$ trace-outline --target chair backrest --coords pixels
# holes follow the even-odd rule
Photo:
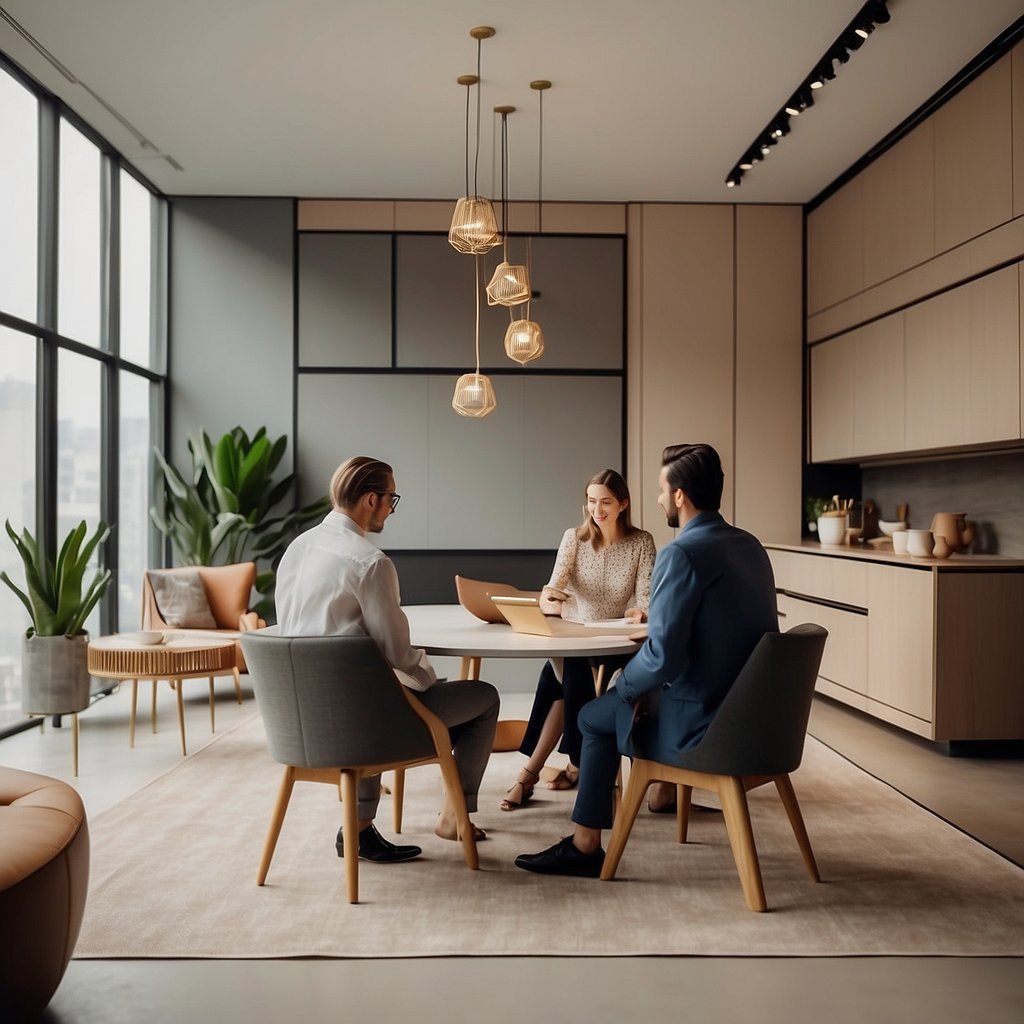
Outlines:
[[[160,570],[169,574],[198,572],[214,619],[219,629],[239,629],[239,616],[247,611],[253,587],[256,581],[257,570],[254,561],[215,566],[191,566]],[[155,600],[148,574],[144,574],[142,602],[142,629],[166,627]]]
[[[410,705],[397,678],[372,638],[360,636],[298,637],[282,636],[273,628],[243,633],[240,639],[265,729],[271,756],[280,763],[304,768],[349,767],[430,757],[435,751],[429,730]]]
[[[761,638],[719,708],[701,741],[681,756],[677,763],[695,770],[730,775],[777,775],[794,771],[800,764],[817,673],[828,633],[822,626],[803,623],[784,633],[768,633]]]

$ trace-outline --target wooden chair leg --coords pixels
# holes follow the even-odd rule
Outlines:
[[[358,826],[358,770],[344,769],[341,772],[341,785],[343,812],[344,867],[348,903],[358,903],[358,869],[359,849]]]
[[[736,776],[717,776],[718,790],[732,851],[748,907],[752,910],[762,912],[767,909],[762,880],[749,814],[745,792],[741,779]]]
[[[240,671],[236,666],[233,671],[234,684],[237,702],[240,706],[243,702],[240,680]]]
[[[187,755],[186,745],[183,700],[183,683],[181,679],[172,682],[176,683],[175,690],[176,688],[179,726],[183,756]]]
[[[678,784],[676,796],[677,802],[677,813],[676,818],[678,843],[683,844],[687,842],[689,818],[690,814],[692,797],[692,787],[684,784]]]
[[[267,834],[265,839],[257,876],[257,886],[263,886],[265,881],[288,806],[295,779],[295,770],[291,767],[285,767]]]
[[[453,805],[455,811],[466,864],[472,870],[479,869],[479,859],[476,843],[457,768],[453,757],[450,752],[442,748],[438,748],[439,765],[447,797]]]
[[[789,775],[781,775],[774,778],[775,784],[785,809],[798,844],[808,874],[812,881],[821,882],[820,876],[796,796]]]
[[[401,834],[402,826],[404,799],[405,769],[395,769],[392,790],[393,814],[393,826],[395,834]]]
[[[209,701],[210,711],[211,733],[215,733],[215,709],[214,686],[214,676],[209,676]]]
[[[647,762],[634,760],[629,775],[627,787],[621,804],[616,813],[611,836],[600,876],[603,881],[613,879],[631,830],[643,801],[646,792],[652,780]]]

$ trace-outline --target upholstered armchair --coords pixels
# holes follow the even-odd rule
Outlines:
[[[256,566],[254,561],[218,566],[196,566],[147,571],[143,578],[141,629],[173,632],[180,635],[209,634],[238,638],[242,632],[263,627],[267,624],[254,612],[249,611],[249,601],[256,578]],[[236,643],[235,684],[240,697],[239,673],[247,670],[241,646]]]

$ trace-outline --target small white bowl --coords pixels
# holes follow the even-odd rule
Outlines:
[[[159,645],[163,640],[163,633],[158,631],[139,631],[134,634],[134,640],[138,643],[144,645]]]
[[[895,532],[908,529],[905,521],[890,521],[878,520],[879,529],[887,536],[892,536]]]

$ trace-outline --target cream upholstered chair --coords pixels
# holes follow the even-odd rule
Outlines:
[[[727,831],[746,900],[751,910],[764,911],[767,906],[745,793],[752,789],[773,781],[782,800],[811,880],[821,881],[790,776],[801,762],[812,696],[827,634],[821,626],[803,623],[782,634],[764,634],[720,706],[703,739],[671,765],[638,758],[634,760],[624,796],[615,820],[601,876],[605,881],[613,878],[647,789],[654,780],[677,784],[677,837],[680,844],[686,841],[692,787],[715,791],[721,800]]]
[[[347,896],[350,903],[358,902],[357,784],[361,777],[396,768],[396,778],[408,768],[437,762],[457,814],[466,863],[472,870],[478,869],[478,854],[446,725],[402,685],[372,639],[368,637],[286,637],[275,628],[244,633],[241,637],[271,756],[285,767],[257,875],[258,886],[265,882],[295,781],[326,783],[339,788],[342,802]],[[395,802],[402,802],[401,787],[396,785]]]
[[[245,631],[266,626],[256,613],[248,610],[252,590],[256,580],[256,565],[253,561],[216,566],[193,566],[147,571],[143,578],[141,628],[145,630],[170,631],[180,636],[231,638],[236,640]],[[205,602],[194,618],[177,619],[161,610],[156,591],[164,581],[175,582],[180,588],[196,577]],[[232,671],[237,702],[242,703],[240,673],[247,670],[242,648],[236,641],[236,661]],[[154,679],[152,691],[152,718],[155,731],[157,686]],[[214,698],[211,676],[210,695],[211,729],[213,725]],[[190,625],[189,622],[200,622],[205,619],[204,625]]]

